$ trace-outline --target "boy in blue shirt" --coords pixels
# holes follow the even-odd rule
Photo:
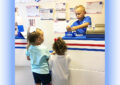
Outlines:
[[[42,82],[42,85],[50,85],[51,77],[49,71],[48,63],[48,59],[50,56],[50,54],[46,47],[42,45],[43,40],[44,42],[43,34],[42,30],[38,32],[35,32],[37,31],[30,33],[29,32],[28,39],[28,40],[30,44],[28,48],[26,53],[27,59],[31,61],[31,67],[33,74],[34,80],[36,85],[41,85]]]
[[[77,6],[75,8],[75,13],[78,20],[74,22],[71,26],[68,26],[66,27],[67,31],[76,31],[77,34],[86,34],[86,27],[87,29],[88,25],[91,25],[91,18],[89,16],[85,16],[86,12],[84,7],[81,5]]]

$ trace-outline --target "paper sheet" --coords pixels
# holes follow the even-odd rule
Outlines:
[[[56,23],[55,21],[53,25],[54,31],[54,32],[61,33],[63,33],[67,31],[66,28],[66,27],[68,23],[65,21],[56,21]]]
[[[53,19],[53,9],[40,9],[39,13],[40,11],[40,19],[43,20],[49,20]]]
[[[27,6],[26,8],[27,12],[27,16],[30,17],[38,17],[39,15],[39,7],[34,5],[30,5],[32,6]]]
[[[56,3],[56,19],[66,19],[66,3]]]
[[[56,19],[66,19],[66,12],[64,11],[56,11]]]
[[[97,1],[99,2],[87,2],[86,5],[86,12],[89,14],[98,14],[102,13],[103,3],[102,1]]]
[[[41,0],[41,2],[55,2],[55,0]]]
[[[75,16],[74,8],[70,8],[70,19],[76,19],[76,14]]]
[[[66,3],[56,3],[56,10],[66,10]]]

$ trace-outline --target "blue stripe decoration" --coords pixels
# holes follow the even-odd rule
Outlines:
[[[65,36],[61,38],[64,40],[89,40],[100,41],[104,41],[106,39],[104,38],[86,38],[86,36],[82,36],[74,37],[65,37]]]
[[[87,33],[86,38],[99,38],[97,39],[101,38],[104,39],[105,35],[103,34],[88,34]]]
[[[26,49],[26,47],[14,47],[17,49]]]
[[[81,48],[68,48],[68,50],[78,50],[91,51],[100,51],[104,52],[106,50],[104,49],[93,49]],[[26,49],[26,47],[14,47],[17,49]],[[50,53],[52,52],[51,50]]]
[[[91,51],[100,51],[104,52],[106,50],[102,49],[92,49],[80,48],[68,48],[68,50],[78,50]]]

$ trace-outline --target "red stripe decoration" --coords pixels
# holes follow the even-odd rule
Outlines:
[[[105,45],[103,44],[73,44],[67,43],[68,46],[92,46],[101,47],[105,47]]]
[[[105,47],[105,45],[103,44],[73,44],[67,43],[68,46],[90,46],[101,47]],[[15,45],[27,45],[27,43],[15,43]]]
[[[17,45],[27,45],[27,43],[14,43]]]

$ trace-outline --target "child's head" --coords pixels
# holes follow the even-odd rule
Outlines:
[[[42,41],[44,41],[44,34],[42,30],[38,28],[36,28],[36,33],[38,33],[39,34]]]
[[[41,34],[41,31],[43,33],[41,29],[40,28],[36,28],[36,32]]]
[[[44,41],[43,32],[43,31],[39,29],[39,31],[36,30],[36,31],[29,34],[28,36],[28,40],[30,44],[35,45],[39,45]]]
[[[85,8],[83,5],[79,5],[75,7],[75,12],[77,19],[82,20],[84,17],[86,13]]]
[[[57,39],[56,39],[53,45],[53,50],[59,55],[64,55],[67,50],[67,48],[66,44],[62,38],[60,37]]]

